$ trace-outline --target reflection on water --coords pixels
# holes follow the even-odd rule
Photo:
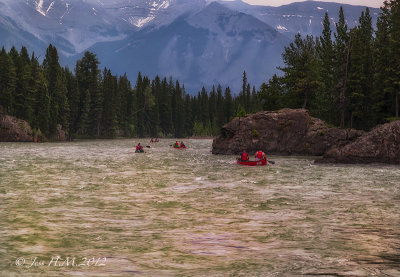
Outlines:
[[[395,166],[372,165],[364,166],[353,165],[316,166],[311,158],[295,157],[271,157],[275,165],[263,167],[247,167],[236,165],[232,156],[211,156],[211,140],[186,140],[187,150],[171,149],[172,140],[163,140],[159,143],[150,144],[146,154],[134,154],[134,148],[138,140],[110,140],[47,144],[0,143],[0,275],[6,276],[14,274],[118,276],[135,275],[210,275],[313,276],[400,276],[400,168]],[[97,265],[84,263],[93,258],[102,259]],[[75,266],[64,262],[67,258],[76,260]],[[50,259],[61,256],[58,263]],[[26,259],[23,264],[18,258]]]

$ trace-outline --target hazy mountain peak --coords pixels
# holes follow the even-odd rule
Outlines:
[[[248,14],[243,13],[229,8],[219,2],[213,1],[200,11],[188,17],[186,21],[193,26],[207,29],[215,33],[228,33],[232,35],[243,32],[256,31],[260,33],[268,32],[270,34],[274,32],[273,28],[256,18]]]

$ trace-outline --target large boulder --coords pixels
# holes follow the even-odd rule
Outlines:
[[[334,147],[326,153],[322,159],[315,161],[318,163],[377,163],[400,164],[400,121],[394,121],[396,122],[389,123],[375,127],[372,131],[363,135],[353,142],[343,147]]]
[[[11,116],[5,115],[0,113],[0,142],[33,142],[33,135],[31,127],[28,122]]]
[[[244,149],[250,153],[258,150],[262,150],[268,154],[295,155],[306,155],[319,156],[324,154],[329,149],[334,146],[343,146],[354,140],[363,134],[363,131],[341,129],[337,128],[330,128],[326,123],[319,119],[311,117],[308,111],[304,109],[285,109],[274,112],[266,111],[240,118],[236,118],[222,127],[220,136],[213,140],[213,154],[237,154]]]

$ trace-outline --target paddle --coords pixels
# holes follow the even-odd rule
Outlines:
[[[147,145],[146,148],[150,148],[152,147]]]
[[[267,162],[271,164],[275,164],[275,161],[268,160]]]

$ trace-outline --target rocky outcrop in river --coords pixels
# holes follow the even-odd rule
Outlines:
[[[363,135],[353,142],[343,147],[334,147],[326,153],[322,159],[315,161],[318,163],[377,163],[400,164],[400,121],[394,121],[396,122],[389,123],[375,127],[372,131]]]
[[[0,113],[0,142],[33,142],[33,135],[31,127],[28,122],[11,116],[5,115]]]
[[[266,111],[240,118],[236,118],[222,127],[220,136],[213,140],[213,154],[236,154],[244,149],[251,153],[261,149],[268,154],[297,155],[308,155],[319,156],[325,154],[332,146],[341,147],[355,140],[363,134],[363,131],[341,129],[328,127],[326,123],[319,119],[311,117],[308,111],[304,109],[284,109],[276,112]]]

